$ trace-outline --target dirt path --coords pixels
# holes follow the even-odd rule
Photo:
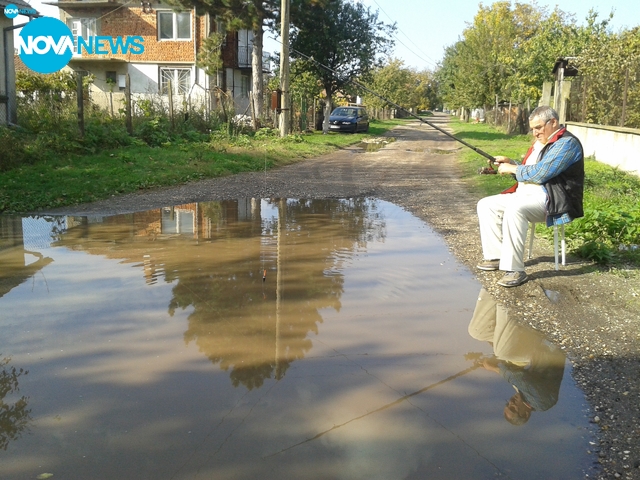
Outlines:
[[[442,235],[457,258],[475,272],[482,284],[518,318],[522,318],[564,349],[573,364],[573,376],[586,393],[589,403],[584,412],[594,423],[600,441],[592,450],[598,478],[640,479],[640,277],[637,272],[603,272],[590,264],[568,257],[569,264],[556,273],[551,245],[544,240],[536,239],[533,259],[526,264],[530,280],[519,288],[507,289],[494,285],[501,273],[476,271],[474,267],[481,257],[475,205],[478,199],[466,190],[455,161],[460,144],[429,127],[416,123],[395,128],[389,135],[397,139],[377,152],[366,152],[358,146],[268,172],[244,174],[137,194],[114,197],[109,200],[49,212],[80,215],[124,213],[200,201],[248,197],[315,198],[369,196],[393,202],[427,222]],[[437,116],[432,121],[446,128],[447,116]],[[544,291],[556,292],[559,300],[552,303]]]

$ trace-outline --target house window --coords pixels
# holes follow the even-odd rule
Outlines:
[[[221,36],[222,34],[223,41],[222,46],[226,46],[227,44],[227,32],[226,25],[223,21],[219,20],[216,20],[216,30]]]
[[[115,86],[117,83],[117,72],[115,71],[106,71],[106,78],[107,84],[109,84]]]
[[[191,68],[160,68],[160,93],[164,94],[168,94],[169,90],[170,83],[174,94],[187,94],[191,86]]]
[[[250,80],[249,76],[245,75],[241,75],[241,90],[240,94],[242,98],[247,98],[250,90]]]
[[[159,40],[191,40],[191,12],[179,12],[163,11],[158,13],[158,36]]]
[[[117,87],[120,91],[125,90],[126,80],[124,79],[125,75],[119,74],[115,71],[106,71],[106,80],[107,86],[110,91],[114,91]]]
[[[74,47],[78,48],[77,47],[77,40],[79,36],[86,40],[91,36],[96,36],[96,18],[71,18],[67,20],[67,25],[71,31],[73,36]]]

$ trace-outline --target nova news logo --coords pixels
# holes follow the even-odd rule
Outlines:
[[[29,8],[19,8],[13,4],[9,4],[5,6],[4,11],[5,16],[12,19],[18,16],[19,14],[24,15],[33,15],[37,13],[35,9]]]
[[[87,38],[78,37],[76,46],[71,31],[67,25],[60,20],[50,17],[39,17],[24,25],[17,40],[18,54],[25,65],[32,70],[44,74],[58,71],[67,65],[75,53],[80,55],[84,52],[88,54],[140,54],[144,52],[143,37],[139,36],[119,37],[97,36],[91,36]]]

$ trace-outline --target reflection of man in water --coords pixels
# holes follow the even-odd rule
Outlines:
[[[516,392],[509,400],[504,410],[505,419],[515,425],[522,425],[528,421],[532,411],[546,411],[557,403],[560,386],[564,370],[565,356],[557,347],[551,344],[534,331],[519,325],[513,320],[509,320],[507,310],[496,302],[486,290],[482,288],[468,329],[471,336],[477,340],[489,342],[493,348],[495,357],[482,359],[482,366],[486,369],[498,373],[513,386]]]

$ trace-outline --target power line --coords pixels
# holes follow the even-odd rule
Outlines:
[[[351,83],[357,87],[377,97],[390,105],[402,110],[422,123],[426,124],[458,142],[461,143],[489,160],[493,163],[495,163],[495,157],[482,150],[455,136],[445,130],[421,117],[420,116],[375,92],[354,79],[345,79],[346,81]],[[331,73],[338,78],[340,78],[340,73],[316,60],[311,56],[309,56],[293,48],[290,48],[290,52],[294,53]]]
[[[394,34],[395,39],[406,48],[414,55],[421,60],[427,63],[431,63],[435,67],[437,67],[437,63],[432,60],[429,59],[429,60],[422,57],[413,51],[396,36]]]
[[[437,66],[437,62],[430,57],[423,51],[420,48],[416,43],[412,41],[410,37],[401,29],[397,30],[404,35],[410,43],[414,45],[426,59],[421,56],[414,51],[404,43],[395,35],[396,40],[404,46],[414,55],[423,61],[427,63],[431,63],[433,66]],[[392,22],[397,23],[380,5],[376,0],[372,0],[378,7]]]

